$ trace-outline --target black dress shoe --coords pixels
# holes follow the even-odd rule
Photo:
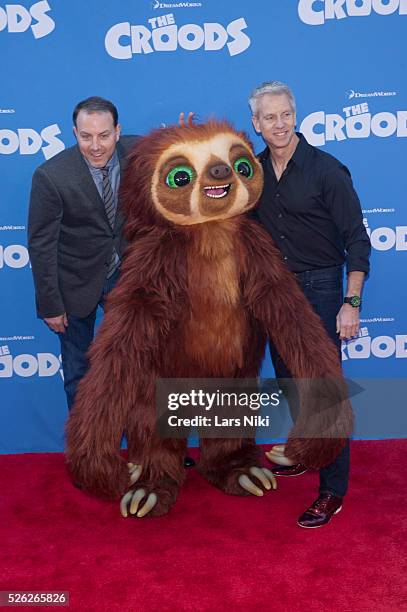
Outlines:
[[[188,456],[186,456],[184,460],[184,467],[187,468],[191,468],[195,466],[196,464],[195,460],[192,458]]]
[[[291,466],[281,466],[275,467],[271,469],[272,473],[277,476],[297,476],[304,473],[308,470],[304,465],[300,464],[296,464]]]
[[[335,496],[333,493],[326,492],[321,494],[317,500],[298,518],[298,525],[305,528],[316,528],[329,523],[333,515],[338,513],[342,507],[342,497]]]

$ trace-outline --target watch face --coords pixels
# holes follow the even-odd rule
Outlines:
[[[359,296],[352,296],[350,299],[350,303],[353,307],[357,307],[360,306],[361,302],[361,300]]]

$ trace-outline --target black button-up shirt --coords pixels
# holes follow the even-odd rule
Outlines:
[[[297,134],[299,141],[294,153],[278,182],[272,165],[268,147],[259,156],[264,172],[264,189],[253,215],[262,223],[271,235],[282,254],[283,259],[291,271],[297,272],[341,265],[346,262],[347,272],[354,271],[369,272],[370,241],[363,223],[360,203],[353,186],[351,176],[347,168],[331,155],[307,143],[303,135]]]

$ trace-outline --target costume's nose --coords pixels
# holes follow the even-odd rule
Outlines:
[[[216,179],[224,179],[229,176],[230,176],[231,172],[231,168],[226,164],[221,163],[213,166],[209,169],[209,172],[212,177]]]

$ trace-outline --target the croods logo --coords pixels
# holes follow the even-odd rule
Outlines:
[[[37,2],[26,8],[20,4],[6,4],[4,7],[0,6],[0,31],[6,30],[10,33],[22,33],[27,31],[30,27],[35,39],[39,39],[51,33],[55,27],[55,21],[49,16],[45,14],[51,10],[51,8],[47,1],[43,1]]]
[[[342,361],[346,361],[349,359],[367,359],[373,356],[381,359],[393,357],[397,359],[407,359],[407,335],[400,334],[392,336],[385,335],[371,336],[367,327],[361,327],[358,338],[357,339],[342,343]]]
[[[394,249],[397,251],[407,251],[407,226],[385,227],[379,227],[372,229],[368,226],[368,221],[365,217],[363,220],[365,226],[373,248],[378,251],[388,251]]]
[[[133,55],[154,53],[155,51],[172,52],[181,48],[187,51],[195,51],[199,49],[206,51],[219,51],[226,46],[231,56],[244,52],[251,44],[250,38],[243,32],[247,27],[246,20],[242,17],[234,20],[226,26],[213,22],[209,22],[202,25],[192,24],[186,24],[179,27],[175,22],[175,16],[171,13],[166,15],[159,16],[148,19],[148,28],[144,25],[132,25],[128,22],[123,22],[113,25],[108,31],[105,38],[105,47],[108,54],[115,59],[131,59]]]
[[[61,366],[61,358],[52,353],[40,353],[32,354],[28,353],[13,355],[7,344],[0,347],[0,378],[11,378],[15,375],[25,378],[34,376],[43,377],[51,377],[59,373],[63,379],[63,372]]]
[[[348,17],[367,17],[374,13],[385,16],[398,12],[399,15],[407,15],[407,0],[299,0],[298,7],[298,13],[302,22],[308,25],[324,25],[327,20],[341,20]]]
[[[0,270],[6,267],[17,269],[22,268],[29,265],[29,258],[28,249],[24,245],[18,244],[13,244],[6,246],[0,245]]]
[[[31,128],[20,128],[16,130],[6,129],[0,129],[0,155],[10,155],[18,152],[20,155],[32,155],[38,153],[41,149],[46,161],[64,149],[65,145],[61,139],[57,137],[62,132],[57,124],[53,124],[44,128],[39,132]]]
[[[402,137],[407,137],[407,109],[394,112],[385,112],[371,113],[367,101],[341,109],[343,114],[327,113],[323,110],[314,112],[305,117],[301,124],[300,129],[309,143],[315,146],[323,146],[326,141],[367,138],[373,136],[384,138],[393,136]]]

